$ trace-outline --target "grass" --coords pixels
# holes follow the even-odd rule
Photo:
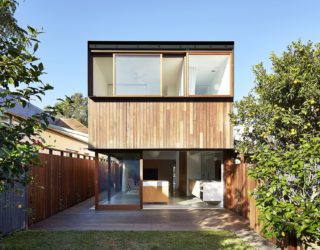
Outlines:
[[[208,250],[217,249],[237,250],[246,249],[253,249],[229,231],[215,231],[179,232],[156,232],[152,231],[144,232],[126,232],[86,231],[44,231],[33,230],[17,232],[12,235],[6,237],[0,241],[0,249],[43,249],[47,250],[52,249],[88,249],[92,250],[99,249],[113,249],[120,250],[124,249],[141,250],[147,250],[170,249],[174,250],[204,249]]]

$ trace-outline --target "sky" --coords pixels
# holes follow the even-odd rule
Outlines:
[[[314,0],[240,0],[199,0],[195,1],[183,0],[140,0],[76,0],[21,0],[15,16],[22,27],[29,25],[44,31],[39,38],[41,42],[37,55],[44,64],[46,73],[41,79],[54,86],[54,90],[47,93],[42,103],[37,101],[33,103],[42,108],[47,105],[53,105],[57,99],[78,92],[87,95],[87,40],[100,40],[177,41],[235,41],[235,100],[239,100],[248,94],[254,85],[253,65],[262,62],[270,69],[269,55],[273,51],[277,54],[281,54],[291,42],[300,39],[304,42],[310,40],[314,42],[320,42],[320,0]]]

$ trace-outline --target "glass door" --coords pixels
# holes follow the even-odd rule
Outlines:
[[[119,154],[113,154],[104,161],[99,161],[98,172],[99,202],[98,204],[99,208],[112,209],[116,208],[131,209],[139,209],[141,206],[140,195],[142,175],[141,177],[140,154],[124,153]]]

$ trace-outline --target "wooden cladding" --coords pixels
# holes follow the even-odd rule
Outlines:
[[[94,149],[202,149],[212,149],[233,148],[233,131],[228,114],[232,111],[233,102],[129,102],[95,102],[89,99],[89,148]]]

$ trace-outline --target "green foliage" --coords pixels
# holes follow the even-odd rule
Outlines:
[[[39,32],[35,29],[28,26],[26,31],[17,26],[14,30],[4,35],[1,32],[0,43],[0,114],[5,113],[5,111],[18,105],[25,107],[32,99],[37,98],[40,100],[47,90],[53,89],[51,85],[42,82],[40,76],[45,73],[43,65],[35,55],[39,42],[37,39]],[[39,139],[40,132],[47,127],[49,119],[55,114],[55,110],[49,107],[47,112],[37,114],[29,118],[23,119],[19,122],[10,124],[0,123],[0,192],[6,189],[13,187],[15,183],[27,184],[29,180],[26,176],[27,171],[33,166],[38,164],[37,152],[42,145],[42,143]],[[5,23],[1,23],[1,31],[13,30],[11,24],[17,24],[13,16],[16,6],[16,1],[12,0],[1,0],[0,13],[1,18],[10,14],[11,22],[5,27]],[[18,33],[13,31],[17,29]]]
[[[320,236],[320,45],[309,42],[305,44],[299,41],[292,43],[282,55],[278,56],[273,53],[270,58],[272,62],[272,72],[268,73],[262,64],[255,65],[254,72],[256,77],[255,86],[251,94],[235,104],[235,112],[231,115],[231,119],[235,126],[241,129],[242,138],[236,147],[239,152],[248,155],[248,160],[251,164],[248,175],[257,180],[257,186],[252,193],[255,197],[257,206],[261,213],[260,219],[263,226],[263,233],[269,237],[274,236],[284,244],[289,236],[295,236],[299,243],[319,242]]]
[[[25,34],[25,31],[19,27],[16,20],[13,16],[16,10],[17,5],[17,1],[15,0],[0,0],[0,35],[3,39],[4,38],[15,36],[16,37]]]
[[[73,118],[77,120],[83,124],[83,125],[88,126],[88,110],[87,105],[88,101],[87,97],[82,97],[84,96],[80,93],[76,93],[71,96],[72,97],[67,97],[64,99],[60,99],[60,101],[56,103],[54,107],[59,111],[59,113],[56,117]]]

